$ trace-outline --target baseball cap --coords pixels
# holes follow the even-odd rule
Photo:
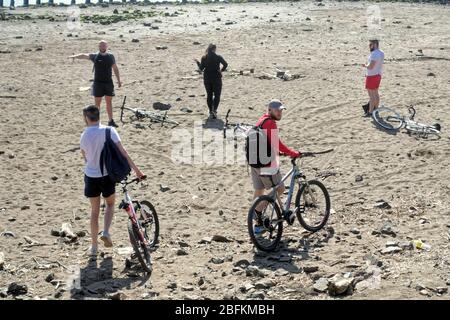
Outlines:
[[[280,100],[274,99],[272,99],[269,103],[268,107],[271,109],[277,109],[282,110],[287,108],[282,104]]]

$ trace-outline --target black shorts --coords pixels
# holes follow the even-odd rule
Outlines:
[[[110,82],[93,82],[92,87],[92,95],[95,97],[111,96],[115,96],[114,87],[114,85],[112,81]]]
[[[107,176],[96,178],[89,177],[85,175],[84,179],[85,183],[85,190],[84,192],[86,197],[90,198],[95,197],[99,197],[101,194],[105,198],[109,197],[115,193],[115,183]]]

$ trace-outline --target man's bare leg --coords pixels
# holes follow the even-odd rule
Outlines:
[[[92,248],[94,249],[98,248],[98,242],[99,224],[100,202],[100,197],[92,197],[94,198],[89,198],[91,206],[91,215],[90,224],[91,232]]]
[[[367,89],[369,90],[367,90],[368,92],[370,101],[369,99],[369,113],[372,113],[375,107],[375,99],[374,90]]]
[[[380,99],[378,89],[373,90],[374,92],[374,109],[377,109],[378,108],[380,103]]]
[[[107,113],[109,121],[111,121],[113,119],[112,104],[112,96],[105,96],[106,108]]]
[[[112,223],[114,213],[115,199],[115,194],[114,194],[107,198],[105,198],[106,206],[104,220],[104,231],[108,234],[109,234],[109,230]]]
[[[95,106],[99,108],[100,109],[102,98],[103,97],[94,97],[95,102]]]

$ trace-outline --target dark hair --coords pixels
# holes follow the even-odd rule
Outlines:
[[[100,117],[100,115],[99,108],[94,105],[89,105],[83,109],[83,115],[92,121],[99,121]]]
[[[378,48],[379,44],[379,40],[375,39],[371,40],[369,40],[370,43],[376,45]]]
[[[210,43],[207,48],[205,52],[204,58],[207,58],[209,54],[216,50],[217,46],[215,44],[211,43]]]

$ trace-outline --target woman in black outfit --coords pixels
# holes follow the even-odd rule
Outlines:
[[[200,70],[204,72],[204,83],[207,94],[207,103],[209,110],[209,114],[210,118],[217,119],[217,110],[220,102],[220,98],[222,87],[222,72],[226,70],[228,63],[224,60],[222,56],[216,54],[216,44],[209,44],[205,54],[201,59],[201,61],[195,60]],[[222,63],[222,69],[220,66]]]

